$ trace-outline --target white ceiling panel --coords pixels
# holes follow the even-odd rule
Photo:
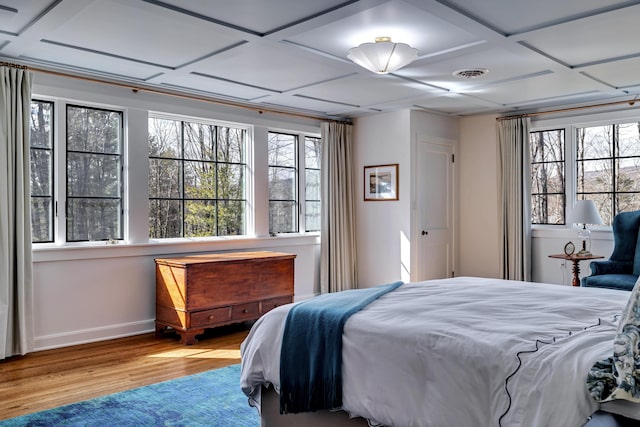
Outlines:
[[[286,26],[294,22],[312,17],[324,11],[329,10],[348,1],[342,0],[299,0],[295,1],[285,0],[254,1],[250,0],[170,0],[163,2],[210,18],[224,21],[232,25],[264,34]]]
[[[296,47],[288,45],[281,46],[274,43],[249,43],[227,51],[194,65],[193,70],[201,73],[274,90],[284,91],[348,75],[354,73],[352,65],[343,63],[324,57],[316,55]],[[270,70],[264,73],[256,73],[256,70]]]
[[[600,64],[582,68],[580,71],[589,75],[614,87],[620,88],[624,88],[638,85],[638,79],[633,76],[629,71],[632,70],[640,70],[640,58],[632,58],[625,60],[617,61],[612,63]]]
[[[408,98],[422,96],[426,93],[435,93],[440,92],[427,86],[411,82],[395,77],[387,75],[372,75],[363,76],[359,75],[296,90],[296,94],[318,99],[360,106],[360,107]]]
[[[489,25],[503,34],[513,34],[570,20],[588,15],[598,11],[608,10],[630,2],[624,0],[591,0],[569,1],[547,0],[509,0],[507,5],[504,0],[484,0],[480,2],[465,0],[449,0],[443,2],[454,6],[458,9]]]
[[[419,109],[460,116],[488,113],[527,112],[596,100],[627,100],[640,91],[640,24],[640,1],[628,0],[532,1],[518,0],[278,0],[0,0],[0,60],[34,67],[43,72],[89,75],[129,84],[133,82],[203,96],[304,112],[314,112],[319,117],[354,117],[381,111]],[[384,35],[420,50],[417,61],[391,75],[378,76],[346,59],[350,48]],[[451,75],[455,70],[485,68],[490,72],[481,78],[462,80]]]
[[[50,0],[35,0],[31,1],[19,0],[2,0],[0,3],[0,30],[10,33],[18,33],[22,30],[42,13],[54,1]]]
[[[222,27],[197,19],[142,2],[133,2],[126,0],[112,0],[108,1],[95,1],[56,30],[46,35],[46,39],[67,45],[127,58],[135,58],[141,61],[174,67],[190,62],[242,41],[241,37]]]
[[[518,53],[499,47],[489,47],[469,54],[456,56],[442,61],[434,62],[430,60],[418,61],[400,70],[397,74],[455,91],[459,91],[481,85],[485,85],[512,79],[516,80],[528,76],[549,72],[549,60],[534,54],[525,52]],[[454,72],[463,69],[486,69],[489,73],[481,77],[473,79],[462,79],[453,75]]]
[[[166,71],[162,68],[141,63],[135,63],[117,58],[102,55],[90,52],[80,51],[54,45],[47,45],[43,42],[44,48],[33,53],[38,56],[22,58],[28,60],[34,60],[39,64],[44,63],[60,65],[66,68],[76,68],[83,71],[83,73],[92,72],[103,75],[119,76],[135,80],[145,80],[159,73]]]
[[[209,93],[214,96],[219,95],[246,100],[251,100],[269,95],[271,92],[257,88],[238,84],[218,79],[184,73],[170,73],[172,74],[162,75],[156,79],[160,84],[181,87],[194,91]]]
[[[287,38],[292,42],[334,55],[345,59],[350,48],[366,42],[373,42],[376,37],[386,36],[391,37],[392,41],[406,43],[418,49],[420,56],[455,48],[479,41],[478,37],[471,34],[464,29],[458,28],[439,18],[402,1],[393,0],[384,4],[352,15],[295,36]]]
[[[486,86],[481,88],[464,92],[489,101],[507,106],[512,104],[523,103],[549,101],[553,101],[557,99],[572,96],[584,97],[585,96],[594,96],[598,91],[593,90],[593,87],[584,79],[573,79],[569,81],[562,78],[554,74],[548,74],[527,79]]]
[[[617,58],[622,56],[639,54],[640,27],[638,21],[640,14],[640,4],[632,7],[574,21],[562,25],[549,28],[529,35],[523,39],[525,43],[566,64],[573,66]]]

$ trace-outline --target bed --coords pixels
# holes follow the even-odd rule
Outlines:
[[[319,410],[301,414],[280,414],[277,406],[281,383],[281,350],[287,314],[297,303],[279,307],[257,320],[241,347],[242,364],[241,386],[250,403],[260,411],[263,426],[341,425],[400,426],[495,426],[499,427],[554,426],[572,427],[610,425],[600,414],[618,414],[633,420],[640,420],[640,404],[621,399],[599,404],[588,392],[585,381],[595,362],[611,356],[619,322],[629,299],[630,292],[596,288],[586,288],[482,278],[461,277],[404,284],[380,296],[347,319],[342,335],[341,361],[342,403],[338,411]],[[299,346],[288,345],[284,350],[295,356]],[[282,366],[284,376],[288,366]]]

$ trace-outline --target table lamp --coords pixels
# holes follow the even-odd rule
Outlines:
[[[601,217],[593,201],[591,200],[578,200],[575,205],[571,214],[568,219],[568,222],[578,224],[582,224],[582,228],[579,229],[578,236],[582,241],[582,249],[575,255],[580,256],[586,256],[591,255],[591,252],[586,249],[586,241],[591,239],[590,238],[591,231],[587,228],[587,224],[602,224],[603,222]]]

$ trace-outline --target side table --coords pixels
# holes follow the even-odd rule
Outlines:
[[[573,277],[572,286],[580,286],[580,280],[579,275],[580,271],[579,262],[585,260],[601,259],[605,256],[595,255],[584,255],[580,256],[576,254],[567,255],[565,254],[554,254],[549,256],[550,258],[561,259],[565,260],[572,261],[573,265],[572,271],[573,273]]]

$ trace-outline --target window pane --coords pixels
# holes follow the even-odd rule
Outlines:
[[[176,238],[182,236],[182,201],[178,200],[149,200],[149,216],[150,238]]]
[[[31,105],[30,128],[30,146],[32,147],[52,149],[53,148],[51,127],[52,125],[53,103],[41,101],[32,101]]]
[[[241,235],[245,234],[245,225],[244,221],[245,215],[245,207],[246,203],[243,201],[220,201],[218,204],[218,235],[224,236],[233,235]]]
[[[291,168],[269,167],[269,200],[296,200],[296,170]]]
[[[297,225],[297,207],[295,202],[290,202],[270,201],[269,206],[269,211],[270,233],[283,233],[296,232],[298,228]]]
[[[155,198],[180,198],[182,193],[182,162],[178,160],[156,159],[149,159],[149,196]]]
[[[542,162],[552,162],[563,161],[565,149],[564,148],[564,129],[560,129],[558,130],[544,131],[531,133],[530,145],[531,155],[531,161],[535,163]]]
[[[613,216],[614,208],[614,199],[612,193],[602,193],[600,194],[590,194],[584,197],[580,196],[579,195],[579,199],[589,199],[593,200],[602,219],[604,224],[611,224]]]
[[[305,178],[305,197],[307,201],[313,200],[318,201],[320,200],[320,170],[307,170]]]
[[[155,157],[182,158],[181,129],[181,122],[177,121],[155,118],[149,118],[148,125],[148,133],[149,157]]]
[[[97,109],[73,106],[67,106],[67,150],[74,151],[82,151],[96,153],[104,153],[119,154],[121,149],[121,113],[117,112]]]
[[[218,137],[217,160],[220,162],[241,163],[245,163],[244,152],[244,144],[246,132],[244,129],[238,129],[226,127],[218,127]]]
[[[67,239],[70,241],[96,241],[122,238],[120,218],[121,207],[120,200],[108,199],[74,198],[68,200],[67,231]]]
[[[73,153],[68,153],[67,158],[67,191],[69,196],[103,196],[118,197],[120,194],[120,173],[121,169],[119,156],[108,156],[97,154]]]
[[[626,212],[631,211],[640,210],[640,198],[638,194],[634,194],[619,193],[617,196],[617,212]]]
[[[215,127],[209,125],[194,123],[184,123],[184,158],[189,159],[215,161]]]
[[[52,224],[51,220],[52,216],[52,205],[51,198],[47,197],[46,198],[32,197],[31,200],[31,214],[32,236],[32,242],[36,243],[43,242],[48,242],[52,241]]]
[[[218,164],[218,173],[219,177],[218,184],[218,199],[245,199],[244,188],[244,173],[245,169],[243,165],[227,164],[221,163],[223,164]]]
[[[305,168],[320,169],[321,159],[321,139],[317,138],[305,137]]]
[[[297,137],[294,135],[275,133],[269,133],[268,142],[268,164],[271,166],[279,166],[296,167],[297,164],[296,159],[296,147]]]
[[[52,150],[35,149],[31,149],[31,157],[30,161],[31,167],[31,178],[30,182],[31,186],[31,192],[32,196],[52,196]]]
[[[616,159],[616,186],[615,190],[621,192],[629,192],[631,191],[636,192],[640,191],[640,158],[635,157],[633,158]]]
[[[306,231],[320,231],[321,227],[320,221],[321,219],[321,202],[317,201],[307,201],[305,205],[306,205],[306,214],[305,218],[306,224]]]
[[[619,141],[618,146],[619,151],[618,155],[619,157],[634,156],[640,156],[640,121],[635,123],[621,124],[616,126],[617,128]]]
[[[216,172],[215,163],[189,161],[185,161],[184,164],[185,171],[184,176],[185,183],[184,184],[184,197],[190,199],[215,199],[216,197],[215,187],[216,179]]]
[[[607,192],[611,192],[613,189],[613,170],[612,161],[608,159],[603,160],[593,160],[579,161],[577,164],[577,189],[578,193]]]
[[[595,127],[581,128],[577,130],[577,156],[578,160],[585,159],[595,159],[612,157],[613,155],[612,126],[599,126]]]
[[[533,179],[531,188],[532,194],[547,193],[564,193],[564,162],[560,163],[544,163],[532,164],[531,171]]]
[[[532,224],[564,224],[565,212],[565,201],[564,194],[557,195],[546,195],[533,195],[531,204],[532,210]]]
[[[215,201],[185,201],[185,229],[184,231],[185,237],[195,237],[214,236],[217,234],[216,225],[217,220],[216,215],[216,210]]]

